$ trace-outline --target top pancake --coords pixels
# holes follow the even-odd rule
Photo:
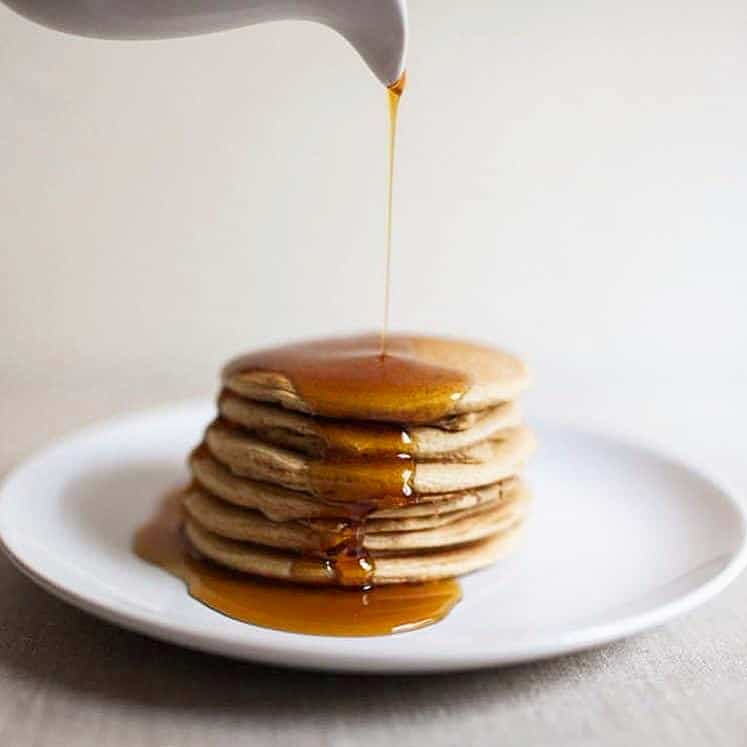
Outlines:
[[[385,421],[406,424],[441,424],[456,416],[478,412],[513,399],[528,386],[528,375],[522,363],[514,357],[495,348],[459,340],[397,334],[388,337],[386,356],[380,354],[377,335],[365,335],[293,344],[251,353],[234,360],[225,367],[222,378],[226,388],[248,399],[277,404],[298,412],[335,418]]]

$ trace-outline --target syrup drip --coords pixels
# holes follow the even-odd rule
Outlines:
[[[316,418],[313,423],[313,435],[319,440],[318,444],[307,444],[300,450],[324,454],[332,452],[340,456],[361,457],[369,458],[379,456],[387,457],[393,454],[410,454],[413,447],[413,440],[407,428],[389,423],[369,422],[323,418]],[[267,426],[259,431],[261,439],[280,446],[293,448],[292,440],[294,433],[283,426]],[[218,401],[221,419],[230,426],[241,428],[246,427],[223,411],[224,401],[232,397],[230,390],[224,388],[219,394]]]
[[[311,463],[310,476],[313,494],[326,504],[342,508],[348,518],[341,530],[332,535],[334,569],[339,583],[344,586],[352,586],[364,589],[371,587],[375,566],[364,545],[366,520],[371,513],[381,506],[404,505],[414,498],[413,482],[415,471],[415,462],[411,453],[398,452],[384,453],[374,458],[360,457],[356,459],[328,447],[323,459]],[[406,439],[408,445],[412,443],[408,435]],[[346,442],[350,439],[340,438]]]
[[[375,571],[375,564],[364,545],[366,520],[369,514],[373,512],[377,507],[376,503],[358,500],[345,502],[345,508],[351,517],[347,525],[339,532],[332,535],[330,545],[330,555],[337,580],[341,585],[366,589],[371,588]],[[330,505],[334,505],[333,501],[325,501]]]
[[[413,440],[407,428],[385,423],[364,423],[360,422],[323,419],[317,419],[315,424],[324,445],[324,450],[327,454],[331,452],[338,455],[368,458],[396,455],[412,456]]]
[[[392,239],[393,187],[397,122],[397,117],[400,99],[404,91],[406,80],[406,75],[404,72],[401,77],[387,88],[388,130],[387,188],[386,197],[385,271],[384,313],[380,341],[380,353],[383,357],[386,353],[389,322],[390,290],[391,249]]]

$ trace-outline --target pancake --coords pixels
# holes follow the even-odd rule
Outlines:
[[[387,337],[387,357],[379,357],[379,341],[376,335],[326,339],[282,346],[247,354],[231,361],[222,371],[223,386],[247,399],[278,404],[287,409],[313,415],[356,420],[371,420],[411,424],[431,424],[457,415],[480,412],[504,402],[513,400],[528,387],[529,378],[522,361],[501,350],[465,341],[424,336],[393,334]]]
[[[472,415],[469,426],[447,429],[430,426],[403,427],[391,424],[354,422],[315,417],[240,397],[230,392],[225,392],[219,399],[218,408],[222,417],[253,432],[260,440],[318,458],[330,451],[357,457],[366,456],[373,457],[391,453],[394,448],[416,457],[431,458],[472,446],[480,442],[497,437],[508,429],[517,427],[522,419],[516,403],[507,402]]]
[[[201,490],[189,489],[183,496],[183,505],[188,515],[206,529],[214,534],[230,539],[310,554],[323,555],[328,551],[343,544],[348,538],[343,527],[337,524],[322,526],[300,522],[273,522],[257,511],[237,507],[215,498]],[[528,500],[527,490],[523,489],[514,494],[511,500],[485,507],[449,514],[448,519],[436,516],[430,523],[425,516],[419,519],[420,528],[414,529],[398,526],[392,531],[391,522],[366,522],[360,541],[362,548],[370,552],[400,552],[417,549],[428,549],[465,544],[485,537],[512,525],[524,515]]]
[[[417,496],[417,502],[392,508],[379,508],[370,515],[375,518],[391,518],[395,520],[402,520],[408,517],[415,517],[433,515],[444,515],[454,511],[480,506],[492,502],[497,502],[505,500],[511,497],[515,491],[519,489],[520,483],[517,477],[509,477],[502,481],[468,490],[449,493],[433,494]]]
[[[306,584],[336,585],[340,583],[332,563],[328,560],[305,557],[221,537],[210,532],[193,519],[188,519],[185,524],[185,536],[197,551],[214,562],[237,571],[266,578]],[[416,554],[376,558],[371,584],[375,586],[396,583],[413,583],[452,577],[465,574],[489,565],[512,549],[520,536],[521,522],[481,540],[457,547]]]
[[[235,474],[310,494],[322,494],[336,501],[361,500],[361,490],[378,492],[383,496],[392,495],[386,483],[391,473],[391,464],[381,465],[381,487],[372,486],[372,472],[377,465],[348,462],[321,463],[305,455],[266,443],[247,433],[218,420],[206,430],[205,442],[213,456],[232,470]],[[445,493],[471,489],[503,480],[516,474],[526,461],[534,448],[534,438],[529,430],[523,427],[507,430],[501,440],[488,440],[464,449],[441,456],[439,461],[414,462],[411,476],[407,477],[413,491],[418,495]],[[408,465],[403,465],[397,469],[404,470]]]
[[[232,596],[221,609],[232,609],[244,586],[240,573],[296,583],[366,589],[371,586],[445,579],[485,567],[510,550],[519,538],[530,504],[529,490],[519,476],[535,445],[533,434],[522,424],[517,399],[530,380],[522,363],[508,353],[477,343],[416,335],[388,334],[383,352],[377,334],[312,341],[261,350],[233,360],[222,370],[217,416],[188,460],[193,479],[158,516],[171,534],[167,550],[177,554],[183,567],[208,576],[218,570],[207,563],[189,565],[183,538],[205,559],[238,572],[224,576]],[[147,535],[156,545],[165,543],[160,522],[151,524]],[[163,556],[156,547],[145,554],[159,562]]]
[[[453,494],[455,498],[414,505],[421,511],[416,514],[405,513],[414,506],[404,506],[397,509],[391,509],[392,516],[386,517],[387,511],[374,511],[366,517],[366,531],[370,533],[412,531],[446,525],[455,521],[459,518],[475,514],[499,506],[515,502],[528,488],[519,480],[507,481],[507,487],[495,493],[495,499],[480,504],[464,506],[458,506],[459,494]],[[344,526],[346,520],[337,518],[319,518],[317,519],[301,519],[300,522],[321,530],[334,531],[336,527]]]
[[[190,458],[190,467],[196,482],[208,492],[235,505],[258,510],[273,521],[286,521],[299,519],[344,518],[348,515],[341,504],[334,505],[323,503],[311,495],[238,476],[218,461],[204,447],[194,451]],[[510,496],[519,483],[514,477],[500,482],[462,492],[417,496],[417,503],[391,508],[378,509],[369,515],[372,520],[388,518],[398,520],[413,517],[444,514],[478,506]]]

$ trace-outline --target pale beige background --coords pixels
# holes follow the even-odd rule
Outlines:
[[[747,492],[744,427],[747,410],[747,209],[747,6],[743,1],[507,3],[411,0],[410,86],[403,104],[397,188],[392,318],[396,327],[469,334],[509,345],[528,358],[537,376],[528,411],[623,431],[683,455]],[[190,40],[117,44],[66,37],[32,26],[0,6],[0,442],[0,472],[56,434],[108,414],[186,396],[213,394],[218,364],[236,350],[283,338],[377,326],[381,315],[384,151],[384,94],[345,43],[321,27],[287,23]],[[0,742],[10,744],[184,745],[189,744],[405,745],[504,744],[529,745],[740,744],[747,729],[747,578],[705,609],[658,632],[595,653],[503,672],[411,680],[369,680],[278,673],[180,651],[100,624],[39,592],[2,562],[0,577]]]
[[[266,340],[378,325],[381,313],[384,153],[384,94],[344,42],[323,27],[286,23],[185,40],[144,43],[110,43],[64,36],[36,27],[0,7],[0,341],[0,364],[5,371],[37,372],[72,358],[92,367],[142,364],[195,370],[208,378],[225,355]],[[692,363],[694,351],[744,375],[745,313],[747,154],[747,6],[742,2],[636,2],[506,3],[413,0],[410,87],[403,105],[396,213],[392,316],[395,326],[472,334],[507,343],[535,361],[607,358],[621,364],[677,372]]]

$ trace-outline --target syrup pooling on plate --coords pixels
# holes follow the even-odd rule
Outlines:
[[[428,625],[444,617],[460,598],[459,585],[453,580],[414,584],[399,584],[363,591],[348,589],[306,587],[260,580],[224,569],[191,553],[181,531],[183,519],[179,491],[166,497],[157,515],[136,534],[134,546],[136,554],[148,562],[160,566],[185,582],[191,596],[209,607],[239,621],[290,632],[321,635],[360,636],[383,635],[415,629]],[[299,558],[298,573],[303,574],[303,563],[319,562]]]

